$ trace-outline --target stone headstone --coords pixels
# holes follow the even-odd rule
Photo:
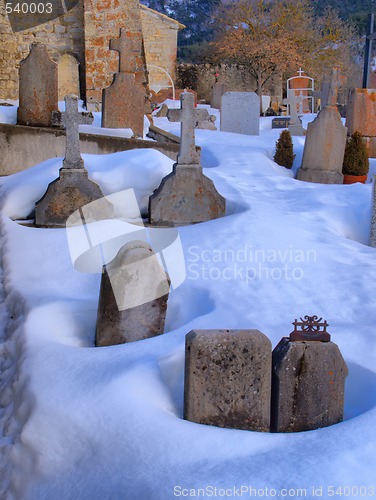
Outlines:
[[[186,337],[185,366],[184,419],[194,422],[222,427],[266,432],[270,431],[271,361],[271,344],[268,338],[257,330],[193,330]]]
[[[289,122],[290,122],[290,118],[288,117],[280,117],[276,118],[273,118],[272,123],[272,129],[275,129],[288,128]]]
[[[348,102],[346,116],[346,126],[348,130],[348,135],[352,135],[356,131],[361,133],[366,144],[369,157],[373,158],[376,157],[376,89],[364,89],[358,88],[351,91]]]
[[[88,173],[84,166],[83,160],[80,154],[79,129],[79,124],[91,124],[94,116],[90,113],[78,113],[78,96],[70,95],[65,97],[66,112],[53,112],[52,124],[66,128],[66,151],[63,166],[60,170],[59,178],[52,182],[44,195],[35,205],[35,225],[42,227],[65,227],[67,219],[72,213],[95,200],[103,198],[103,194],[97,184],[88,179]],[[112,206],[110,203],[103,205],[102,218],[112,218],[113,214]]]
[[[164,333],[167,306],[170,284],[168,276],[160,265],[151,247],[143,241],[134,241],[125,245],[119,252],[113,261],[104,266],[101,284],[96,333],[96,346],[108,346],[141,340],[156,336]]]
[[[103,90],[102,103],[102,127],[107,128],[131,128],[135,137],[143,137],[144,123],[144,116],[146,108],[147,96],[145,74],[142,70],[142,63],[140,59],[143,49],[142,33],[130,33],[125,29],[121,29],[119,38],[110,40],[110,50],[116,50],[119,54],[119,72],[114,75],[114,80],[111,86]]]
[[[29,55],[20,63],[19,76],[19,105],[17,115],[17,124],[24,125],[46,127],[51,127],[51,122],[52,112],[58,110],[58,65],[50,59],[46,46],[42,44],[32,44]]]
[[[260,109],[260,98],[255,92],[227,92],[223,94],[221,102],[221,109],[220,130],[222,131],[250,135],[259,135]]]
[[[290,118],[288,128],[289,131],[292,136],[304,136],[305,132],[302,126],[300,119],[298,115],[298,109],[297,107],[303,103],[303,96],[292,96],[287,99],[283,99],[283,104],[289,106]]]
[[[194,96],[187,92],[181,95],[181,110],[173,109],[168,111],[168,120],[181,122],[181,130],[180,149],[177,160],[173,167],[173,172],[163,179],[160,186],[149,199],[149,215],[150,223],[155,225],[170,226],[186,225],[206,221],[224,216],[225,212],[225,200],[216,190],[213,182],[203,174],[200,162],[200,157],[195,144],[195,126],[197,122],[208,116],[207,110],[194,109]]]
[[[309,123],[307,131],[301,168],[298,170],[297,179],[310,182],[329,184],[343,184],[343,179],[342,168],[346,141],[347,129],[343,126],[340,115],[336,107],[332,106],[328,106],[322,109],[314,121]]]
[[[212,88],[211,101],[210,107],[216,109],[220,109],[221,107],[221,100],[223,95],[226,91],[226,87],[223,83],[215,82]]]
[[[76,58],[69,54],[63,54],[60,58],[58,62],[58,92],[59,100],[63,100],[65,96],[71,94],[79,96],[80,95],[79,78],[79,64]]]
[[[330,341],[330,335],[325,336],[327,323],[321,323],[320,328],[325,326],[325,332],[316,329],[315,324],[320,323],[321,319],[305,317],[301,322],[295,322],[295,331],[289,336],[282,339],[273,352],[272,400],[271,427],[272,432],[299,432],[317,429],[338,423],[343,420],[344,406],[344,390],[345,380],[348,374],[348,370],[337,345]],[[311,331],[296,331],[302,324]]]

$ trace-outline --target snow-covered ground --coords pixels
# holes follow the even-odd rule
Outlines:
[[[294,180],[292,173],[272,161],[279,130],[271,130],[271,118],[261,118],[261,136],[255,137],[201,130],[196,131],[197,144],[201,146],[204,171],[227,201],[227,217],[179,229],[187,277],[182,285],[170,292],[166,333],[159,337],[130,344],[103,348],[93,348],[100,275],[80,272],[72,265],[66,230],[27,228],[10,219],[27,218],[52,179],[56,177],[62,160],[52,159],[29,170],[1,180],[2,198],[1,238],[4,287],[7,295],[3,317],[9,317],[7,351],[12,352],[13,371],[1,377],[13,399],[12,424],[0,442],[0,450],[5,449],[2,487],[13,500],[84,500],[88,499],[165,500],[179,497],[242,497],[280,496],[302,498],[339,498],[339,489],[332,496],[330,487],[351,487],[341,492],[346,498],[371,498],[376,495],[376,363],[376,250],[367,246],[370,231],[371,185],[319,185]],[[270,338],[274,346],[292,330],[291,322],[303,315],[317,314],[328,321],[333,342],[338,344],[349,368],[345,399],[345,422],[328,428],[296,434],[273,434],[216,428],[183,421],[184,337],[190,330],[210,328],[257,328]],[[105,195],[132,188],[143,211],[148,197],[172,167],[172,161],[154,150],[139,150],[100,156],[83,156],[91,178],[100,184]],[[294,137],[295,171],[301,163],[304,138]],[[179,124],[160,117],[155,125],[179,135]],[[0,405],[0,429],[9,415]]]

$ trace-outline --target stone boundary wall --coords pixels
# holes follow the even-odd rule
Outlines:
[[[215,74],[219,73],[218,81],[225,84],[228,91],[256,91],[257,87],[256,81],[250,74],[248,70],[245,66],[233,64],[222,64],[218,65],[204,64],[184,64],[177,65],[177,83],[178,87],[183,87],[187,86],[197,91],[199,99],[203,99],[210,103],[212,86],[215,82]],[[269,80],[265,86],[264,95],[269,94],[273,100],[282,101],[282,76],[275,76]]]
[[[22,126],[5,124],[0,124],[0,176],[10,175],[22,171],[50,158],[64,157],[65,151],[65,131],[60,129]],[[179,150],[179,144],[154,142],[149,140],[139,140],[93,134],[80,133],[80,146],[82,154],[108,154],[122,151],[145,148],[156,149],[175,161]]]

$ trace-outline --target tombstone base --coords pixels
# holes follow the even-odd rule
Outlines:
[[[300,168],[297,173],[296,178],[301,181],[317,183],[330,184],[343,184],[343,178],[344,178],[343,174],[337,171],[330,171],[309,169],[304,168]]]
[[[288,126],[288,131],[290,132],[291,136],[305,136],[306,134],[304,129],[300,123],[298,124],[291,124],[291,121]]]
[[[149,219],[151,224],[163,226],[180,226],[203,222],[225,216],[225,199],[217,191],[212,180],[204,175],[199,165],[181,165],[175,164],[173,168],[173,172],[164,178],[158,188],[149,199]]]
[[[50,183],[44,196],[35,204],[35,225],[38,227],[46,227],[65,228],[67,220],[72,213],[86,205],[96,200],[103,198],[104,196],[99,186],[88,178],[88,173],[85,168],[71,169],[61,168],[59,178]],[[105,204],[101,204],[101,210],[100,219],[113,218],[113,206],[108,202]]]
[[[343,420],[344,406],[344,385],[348,370],[337,345],[331,342],[309,341],[291,341],[287,338],[283,338],[273,351],[273,368],[271,426],[272,432],[298,432],[312,430],[336,424]]]

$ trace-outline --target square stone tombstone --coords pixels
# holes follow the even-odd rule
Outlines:
[[[184,418],[193,422],[221,427],[268,432],[270,428],[271,374],[271,344],[268,338],[257,330],[193,330],[186,337],[185,380],[184,403]]]
[[[222,131],[250,135],[259,135],[260,109],[260,98],[255,92],[225,92],[222,97],[221,104],[220,131]]]

